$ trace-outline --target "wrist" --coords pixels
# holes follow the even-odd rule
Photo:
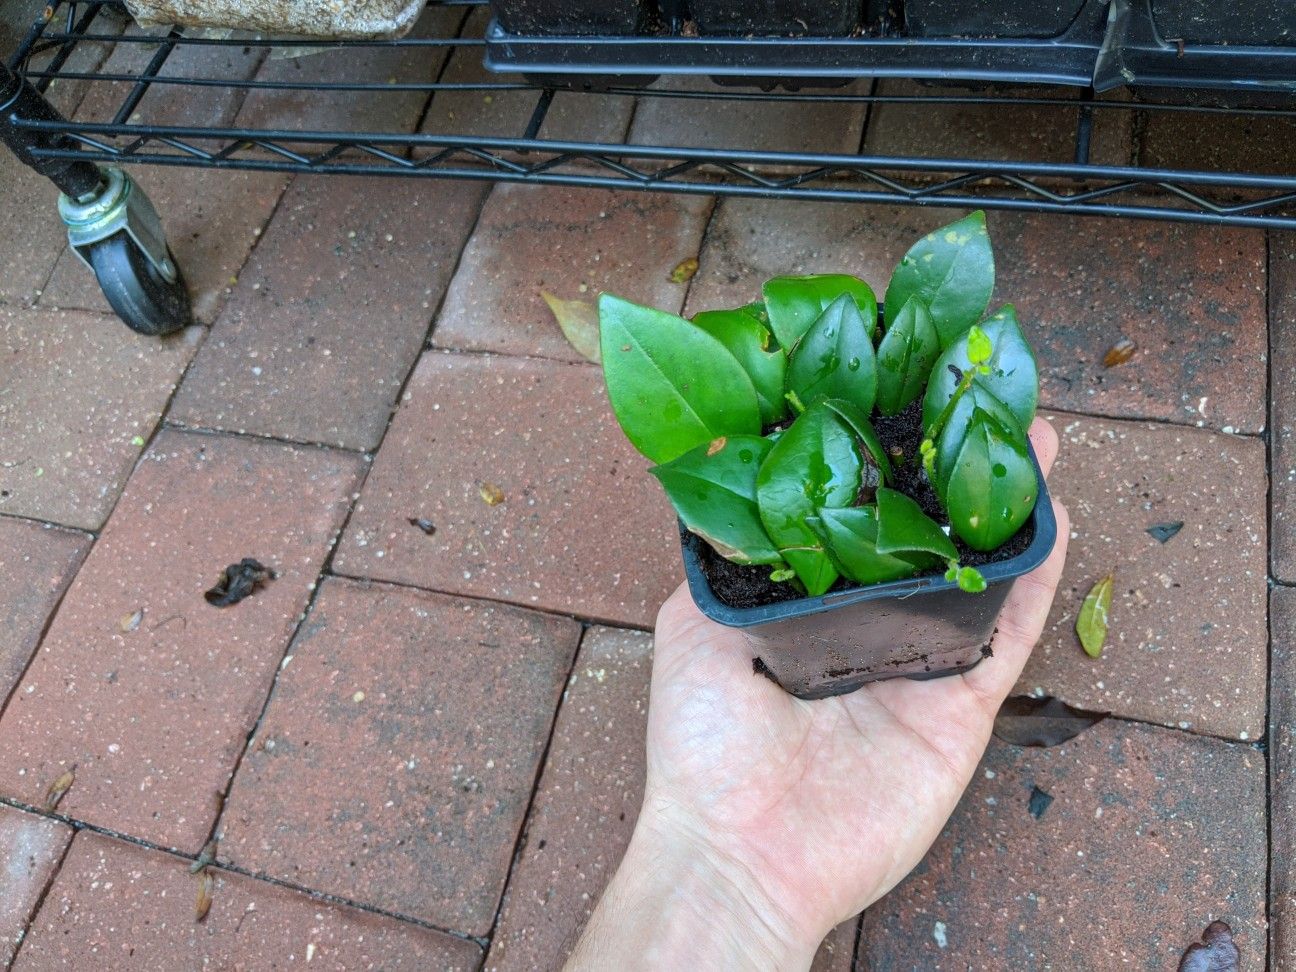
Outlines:
[[[810,926],[779,904],[759,866],[724,851],[667,804],[647,798],[622,861],[602,900],[568,969],[616,967],[620,969],[717,968],[808,969],[826,930]]]

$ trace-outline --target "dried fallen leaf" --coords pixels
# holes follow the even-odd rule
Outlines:
[[[1028,811],[1036,820],[1040,819],[1054,800],[1054,796],[1033,784],[1028,802]]]
[[[589,301],[560,299],[542,289],[541,296],[549,307],[568,342],[576,351],[588,360],[597,363],[601,362],[598,313],[596,305]]]
[[[1106,352],[1103,359],[1104,366],[1108,368],[1114,367],[1127,362],[1131,359],[1137,350],[1136,342],[1123,338],[1110,347]]]
[[[1106,718],[1106,714],[1077,709],[1054,697],[1013,696],[1004,701],[995,719],[993,732],[998,739],[1013,745],[1027,747],[1051,747],[1067,741]]]
[[[258,587],[275,578],[275,572],[264,566],[254,558],[243,558],[240,562],[226,567],[221,578],[214,587],[205,592],[204,596],[208,603],[219,608],[235,604],[254,593]]]
[[[74,774],[75,766],[65,772],[54,781],[47,790],[45,797],[43,809],[47,812],[53,812],[73,784],[75,779]]]
[[[204,846],[195,861],[190,865],[189,872],[195,874],[205,870],[207,866],[214,862],[218,849],[218,840],[213,837]]]
[[[1102,656],[1108,628],[1108,619],[1113,591],[1114,576],[1110,574],[1095,584],[1085,599],[1076,622],[1076,631],[1085,653],[1094,659]]]
[[[479,488],[479,492],[482,499],[488,506],[496,506],[505,501],[505,495],[502,489],[493,483],[485,482]]]
[[[425,518],[408,518],[409,525],[416,527],[429,536],[435,535],[436,530],[436,526],[429,520]]]
[[[693,278],[699,268],[699,260],[695,257],[689,257],[679,262],[671,272],[669,278],[671,282],[678,284],[682,284],[687,282]]]
[[[209,871],[204,870],[199,879],[199,884],[195,907],[195,921],[201,923],[207,916],[212,903],[212,893],[214,885],[214,878]]]
[[[1232,938],[1230,926],[1225,922],[1217,920],[1211,922],[1202,933],[1201,941],[1190,944],[1183,954],[1177,972],[1238,972],[1240,961],[1240,952]]]
[[[1165,543],[1172,538],[1185,526],[1183,520],[1163,523],[1155,524],[1147,528],[1146,532],[1161,543]]]
[[[119,621],[119,628],[124,632],[133,632],[139,628],[143,618],[144,612],[143,608],[139,608],[130,614],[123,616]]]

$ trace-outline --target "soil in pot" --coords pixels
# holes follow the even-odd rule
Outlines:
[[[894,457],[898,450],[906,461],[894,464],[896,474],[893,487],[916,501],[925,512],[941,525],[948,525],[948,520],[934,490],[926,480],[916,459],[922,437],[922,402],[920,397],[897,416],[873,418],[874,427],[885,449]],[[770,567],[738,565],[723,559],[708,544],[699,544],[703,572],[717,598],[730,607],[745,608],[799,599],[805,596],[788,583],[777,583],[769,581]],[[953,537],[962,564],[977,567],[1010,559],[1024,552],[1034,538],[1034,521],[1031,517],[1016,534],[994,551],[982,552],[967,547],[957,536]],[[859,586],[855,581],[840,577],[829,593],[852,589]]]

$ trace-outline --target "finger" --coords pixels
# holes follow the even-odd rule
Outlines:
[[[1044,628],[1064,566],[1070,531],[1069,515],[1065,507],[1056,499],[1051,502],[1057,522],[1057,540],[1049,556],[1040,567],[1015,582],[998,619],[997,631],[992,641],[993,656],[963,676],[968,685],[984,702],[987,708],[994,711],[1014,686]]]
[[[1049,474],[1058,451],[1058,436],[1051,423],[1044,419],[1037,416],[1028,430],[1028,434],[1042,472],[1046,478]]]

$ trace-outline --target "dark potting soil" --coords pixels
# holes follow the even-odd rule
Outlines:
[[[922,435],[921,398],[894,417],[878,416],[872,422],[884,448],[891,454],[895,475],[891,486],[916,501],[926,514],[942,525],[948,525],[948,519],[917,458]],[[738,565],[724,559],[705,543],[698,543],[703,572],[719,600],[731,607],[746,608],[799,599],[805,596],[789,584],[769,581],[770,567]],[[962,565],[977,567],[1010,559],[1024,552],[1034,538],[1033,519],[1029,519],[1018,532],[996,550],[989,552],[976,551],[966,546],[957,536],[953,538]],[[840,577],[829,593],[853,589],[861,585]]]

